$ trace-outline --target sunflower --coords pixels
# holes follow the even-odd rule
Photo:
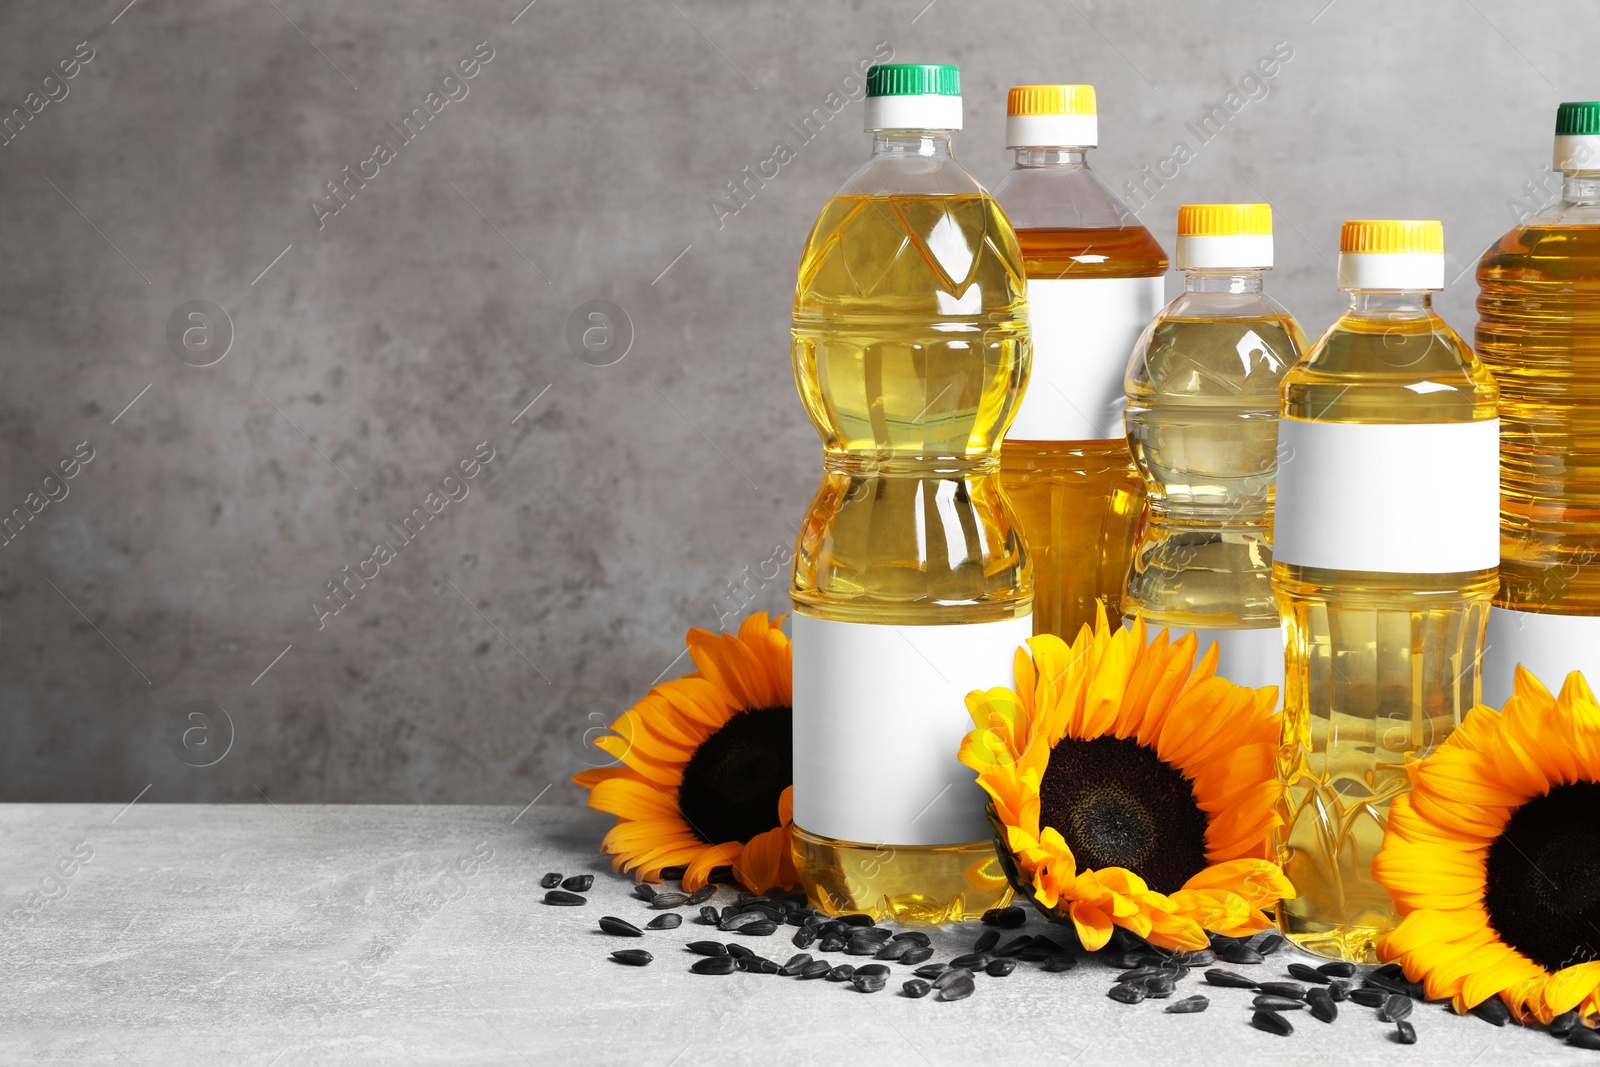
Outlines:
[[[1411,792],[1394,800],[1383,845],[1373,864],[1374,876],[1389,892],[1403,921],[1379,942],[1380,955],[1400,962],[1409,979],[1422,982],[1429,998],[1450,998],[1464,1012],[1497,994],[1519,1019],[1545,1021],[1578,1008],[1586,1018],[1600,1015],[1600,705],[1579,672],[1570,674],[1557,698],[1519,666],[1512,696],[1501,711],[1477,706],[1450,737],[1426,758],[1408,764]]]
[[[1191,673],[1198,641],[1192,633],[1173,644],[1164,630],[1148,643],[1144,621],[1111,631],[1102,606],[1093,631],[1085,625],[1071,646],[1051,635],[1036,636],[1015,656],[1015,690],[1000,688],[970,693],[966,702],[977,729],[968,734],[959,753],[989,795],[997,848],[1017,890],[1057,921],[1069,917],[1086,949],[1103,948],[1117,925],[1166,949],[1201,949],[1208,945],[1207,931],[1239,937],[1272,925],[1263,910],[1294,891],[1278,866],[1268,860],[1278,794],[1274,765],[1280,730],[1275,687],[1252,690],[1213,676],[1218,654],[1215,644]]]
[[[705,885],[714,869],[730,865],[736,879],[753,891],[793,887],[796,877],[790,853],[792,759],[790,642],[774,621],[761,612],[744,619],[736,635],[689,629],[685,643],[697,669],[684,677],[659,684],[610,726],[615,735],[598,738],[594,744],[615,758],[617,765],[583,771],[572,779],[590,790],[588,805],[619,817],[601,844],[616,869],[632,871],[639,881],[660,881],[665,868],[683,866],[682,885],[690,892]]]

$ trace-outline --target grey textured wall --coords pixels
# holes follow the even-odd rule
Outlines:
[[[798,251],[817,209],[868,150],[846,80],[876,53],[961,64],[968,120],[957,153],[988,184],[1002,175],[1004,91],[1013,82],[1084,81],[1098,86],[1103,144],[1093,163],[1116,188],[1152,172],[1141,214],[1169,247],[1180,202],[1266,198],[1277,208],[1279,264],[1269,284],[1315,335],[1338,313],[1332,266],[1342,217],[1442,217],[1452,278],[1504,229],[1546,174],[1554,104],[1600,94],[1591,57],[1600,8],[1472,0],[1235,0],[1212,3],[614,0],[311,3],[295,0],[106,0],[72,5],[19,1],[0,6],[0,101],[14,118],[0,155],[0,510],[38,511],[0,549],[0,799],[148,800],[547,802],[571,798],[585,730],[612,717],[659,676],[682,672],[681,633],[741,610],[732,582],[756,591],[754,607],[785,609],[787,549],[819,473],[819,447],[794,395],[787,354],[788,305]],[[598,299],[626,312],[612,346],[568,341]],[[336,616],[312,609],[344,566],[376,574]],[[781,140],[796,156],[741,203],[726,188],[769,159]],[[1469,332],[1475,288],[1468,270],[1440,300],[1447,318]],[[1187,126],[1235,91],[1237,113],[1207,142]],[[1244,80],[1280,40],[1294,53],[1270,81]],[[431,117],[409,143],[392,129],[416,107]],[[408,545],[392,530],[417,509],[430,516]],[[808,141],[793,132],[815,108],[827,119]],[[187,319],[189,301],[210,301],[209,319]],[[365,565],[380,540],[397,555]],[[445,479],[464,460],[477,477]]]

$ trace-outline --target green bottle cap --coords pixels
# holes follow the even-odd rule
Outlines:
[[[907,96],[925,96],[930,95],[956,97],[961,95],[958,67],[951,64],[925,64],[896,63],[872,65],[868,70],[866,93],[868,97]]]
[[[1564,102],[1558,105],[1555,128],[1555,135],[1560,136],[1587,136],[1600,135],[1600,100],[1587,102]]]

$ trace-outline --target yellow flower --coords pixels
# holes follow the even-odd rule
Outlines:
[[[1263,910],[1294,891],[1277,865],[1268,859],[1278,793],[1274,765],[1280,730],[1275,687],[1251,690],[1213,676],[1218,654],[1214,645],[1191,674],[1198,639],[1191,634],[1172,644],[1165,630],[1148,644],[1144,622],[1111,631],[1102,606],[1094,631],[1085,626],[1071,646],[1049,634],[1032,638],[1015,659],[1015,688],[970,693],[966,702],[977,729],[967,735],[959,755],[989,794],[998,850],[1019,891],[1056,916],[1069,917],[1086,949],[1101,949],[1117,925],[1168,949],[1199,949],[1207,946],[1206,931],[1239,937],[1271,926]]]
[[[1600,1015],[1600,706],[1579,672],[1571,672],[1557,698],[1521,667],[1503,712],[1480,706],[1429,756],[1408,766],[1412,791],[1394,800],[1383,847],[1372,863],[1374,876],[1388,890],[1404,920],[1378,944],[1381,956],[1399,961],[1410,979],[1422,982],[1429,998],[1451,998],[1462,1012],[1497,994],[1519,1019],[1545,1021],[1576,1008],[1586,1017]]]
[[[691,629],[685,640],[697,671],[656,686],[611,726],[616,736],[599,737],[595,744],[618,760],[618,765],[581,772],[572,780],[590,790],[588,805],[619,817],[601,844],[618,870],[632,870],[639,881],[659,881],[664,867],[686,866],[682,881],[686,890],[701,888],[714,868],[731,865],[735,877],[753,892],[792,887],[797,882],[790,851],[792,761],[790,641],[763,612],[744,619],[736,636]]]

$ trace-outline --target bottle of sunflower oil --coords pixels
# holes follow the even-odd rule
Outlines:
[[[1219,646],[1218,675],[1250,687],[1283,685],[1283,644],[1271,581],[1272,508],[1276,474],[1279,389],[1282,378],[1309,347],[1296,319],[1263,292],[1263,273],[1273,265],[1272,213],[1268,204],[1201,204],[1180,207],[1175,264],[1185,274],[1185,292],[1161,311],[1139,339],[1125,380],[1127,442],[1148,490],[1149,513],[1134,555],[1123,606],[1129,616],[1142,615],[1153,627],[1196,631],[1202,650],[1215,640]]]
[[[869,69],[864,119],[874,138],[871,156],[821,212],[801,258],[793,312],[793,366],[799,393],[823,440],[824,477],[798,535],[793,572],[794,858],[803,885],[817,907],[829,913],[862,912],[910,923],[971,918],[1009,898],[995,855],[983,794],[956,756],[970,723],[963,699],[970,690],[1012,683],[1014,654],[1031,633],[1032,584],[1022,539],[999,483],[996,447],[1026,383],[1030,360],[1021,257],[1011,228],[997,204],[952,156],[951,135],[962,126],[958,71],[950,65],[884,64]]]
[[[1311,952],[1358,962],[1373,960],[1376,939],[1396,923],[1390,899],[1371,874],[1392,799],[1407,785],[1405,762],[1440,745],[1479,699],[1479,661],[1498,559],[1498,426],[1495,381],[1467,344],[1432,310],[1430,292],[1443,288],[1442,226],[1437,221],[1349,221],[1340,235],[1339,286],[1350,293],[1350,306],[1284,379],[1272,571],[1286,642],[1284,726],[1278,773],[1285,790],[1279,861],[1299,895],[1279,906],[1284,935]]]
[[[1145,486],[1130,458],[1123,423],[1123,380],[1134,343],[1162,304],[1167,255],[1155,239],[1089,167],[1087,155],[1098,144],[1096,95],[1090,85],[1013,86],[1008,95],[1007,144],[1016,151],[1014,166],[994,192],[1015,227],[1024,258],[1035,359],[1028,390],[1001,448],[1002,482],[1023,527],[1035,571],[1035,632],[1055,634],[1070,642],[1082,626],[1095,624],[1097,600],[1116,618],[1144,505]]]
[[[1518,663],[1552,686],[1576,668],[1592,679],[1600,674],[1600,389],[1600,178],[1600,102],[1561,103],[1557,109],[1554,166],[1563,175],[1562,199],[1514,227],[1480,259],[1476,347],[1501,387],[1501,531],[1500,584],[1488,622],[1483,671],[1483,701],[1498,709],[1510,695]]]

